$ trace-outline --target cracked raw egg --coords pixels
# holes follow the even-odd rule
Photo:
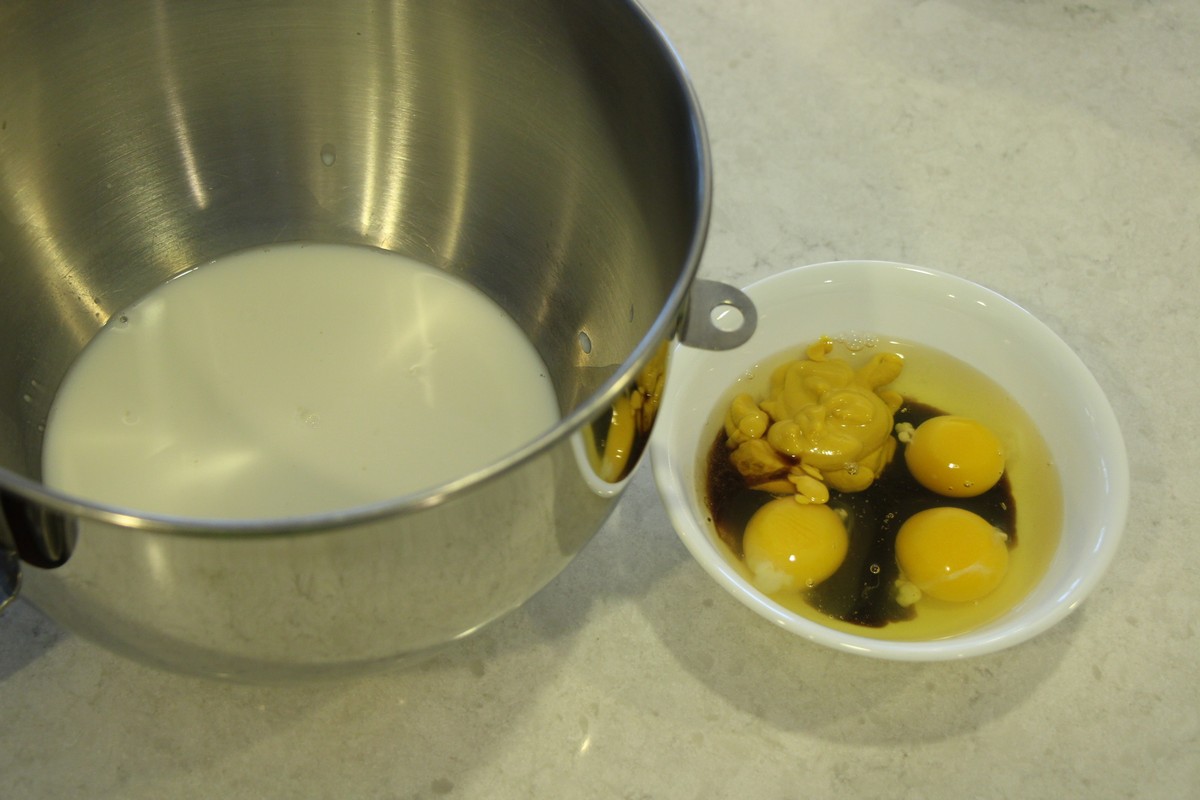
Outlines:
[[[754,575],[754,584],[765,593],[811,588],[830,576],[841,566],[849,547],[848,533],[841,516],[826,504],[802,504],[789,495],[769,501],[755,512],[746,526],[743,541],[744,561]]]
[[[936,507],[916,513],[903,523],[895,539],[896,560],[904,576],[923,593],[938,599],[957,602],[968,602],[983,598],[998,586],[1007,572],[1009,556],[1005,534],[975,513],[954,507]]]
[[[1005,455],[1003,446],[996,434],[980,423],[967,417],[944,415],[930,418],[914,430],[904,454],[906,464],[914,478],[929,490],[948,497],[975,497],[988,491],[1000,480],[1005,468]]]

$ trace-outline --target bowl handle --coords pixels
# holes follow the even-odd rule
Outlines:
[[[16,599],[19,591],[21,574],[17,556],[15,551],[8,549],[5,544],[0,543],[0,614]]]
[[[726,350],[736,348],[750,339],[757,325],[757,311],[751,299],[737,288],[712,280],[696,279],[691,286],[687,308],[680,330],[679,340],[683,345],[704,350]]]
[[[0,517],[0,614],[16,599],[19,592],[21,579],[21,571],[18,556],[14,542],[6,525]]]
[[[9,491],[0,490],[0,612],[17,597],[21,580],[21,561],[46,570],[63,565],[69,558],[76,539],[76,518],[50,509]]]

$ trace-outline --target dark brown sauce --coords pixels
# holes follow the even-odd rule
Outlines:
[[[890,464],[866,491],[855,493],[830,492],[829,506],[845,513],[850,546],[844,563],[831,577],[806,593],[805,599],[818,610],[843,621],[873,627],[912,618],[915,612],[896,603],[891,589],[899,575],[893,542],[901,524],[915,513],[931,507],[954,506],[974,512],[1007,534],[1009,549],[1016,545],[1015,506],[1007,473],[990,491],[973,498],[947,498],[925,489],[910,474],[904,462],[904,443],[900,443]],[[710,516],[722,540],[741,559],[743,532],[752,514],[774,496],[747,487],[744,480],[730,462],[724,431],[720,431],[711,446],[707,463],[707,499]],[[895,416],[895,422],[918,426],[927,419],[947,413],[930,406],[907,399]]]

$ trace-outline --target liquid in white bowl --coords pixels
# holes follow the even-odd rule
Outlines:
[[[264,518],[303,515],[383,501],[462,477],[529,443],[556,423],[560,415],[548,371],[533,346],[510,316],[479,290],[444,272],[397,255],[364,247],[316,244],[291,244],[230,255],[171,280],[113,318],[79,356],[57,393],[45,429],[43,468],[46,485],[98,502],[151,513],[204,518]]]

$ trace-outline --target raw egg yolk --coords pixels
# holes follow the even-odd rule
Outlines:
[[[754,583],[762,592],[771,593],[811,588],[833,574],[844,561],[848,548],[848,535],[842,519],[837,512],[823,504],[801,504],[789,495],[769,501],[756,511],[746,526],[743,540],[744,560],[754,575]]]
[[[937,507],[918,512],[904,522],[897,534],[895,546],[898,565],[906,578],[925,594],[938,599],[957,602],[970,602],[984,597],[998,586],[1007,571],[1008,559],[1006,535],[977,514],[955,507]]]
[[[930,418],[915,429],[905,450],[905,461],[913,477],[930,491],[949,497],[974,497],[991,489],[1000,480],[1005,468],[1005,456],[1003,446],[995,434],[977,421],[964,417],[946,415]]]

